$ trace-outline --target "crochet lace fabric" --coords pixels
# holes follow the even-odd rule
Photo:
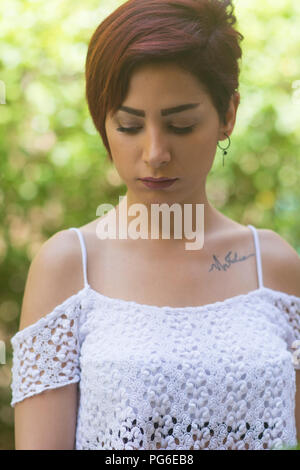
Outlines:
[[[38,320],[35,324],[31,325],[15,334],[11,341],[13,348],[13,362],[12,373],[13,381],[12,386],[13,394],[12,407],[17,402],[31,396],[50,388],[54,388],[76,382],[80,381],[78,332],[78,306],[76,302],[78,298],[78,294],[69,298],[46,316]]]
[[[264,287],[223,301],[198,307],[175,308],[150,306],[104,296],[87,286],[54,309],[51,313],[16,334],[11,340],[13,348],[12,387],[12,406],[29,397],[48,390],[79,381],[79,401],[76,432],[76,449],[155,450],[179,449],[190,450],[240,450],[275,449],[296,445],[295,406],[295,369],[300,369],[299,361],[295,363],[293,342],[300,338],[300,298]]]

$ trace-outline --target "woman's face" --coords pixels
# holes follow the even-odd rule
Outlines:
[[[227,126],[221,123],[217,112],[209,96],[196,78],[188,72],[175,65],[146,65],[136,70],[132,76],[127,96],[122,106],[128,108],[124,110],[120,109],[112,116],[108,114],[105,125],[113,161],[118,172],[128,189],[128,200],[141,203],[162,202],[192,203],[205,200],[205,184],[207,176],[213,164],[218,141],[226,139],[225,132],[230,136],[235,123],[236,112],[239,102],[239,95],[232,100],[227,115]],[[173,185],[166,189],[148,189],[139,178],[156,177],[179,178]],[[167,112],[168,109],[190,104],[197,105],[179,112]],[[130,131],[125,131],[129,128],[137,128]]]

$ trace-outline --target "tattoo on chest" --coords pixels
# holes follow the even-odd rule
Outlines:
[[[247,256],[243,256],[239,258],[237,252],[235,252],[234,257],[231,256],[232,252],[233,251],[229,251],[225,257],[225,263],[221,263],[216,255],[213,255],[214,262],[211,266],[209,270],[209,272],[213,271],[215,269],[219,271],[226,271],[232,264],[243,261],[247,260],[250,256],[255,256],[255,252]]]

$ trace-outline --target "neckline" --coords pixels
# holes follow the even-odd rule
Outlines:
[[[135,301],[116,298],[107,296],[94,289],[88,284],[80,292],[90,291],[95,296],[104,301],[114,304],[122,305],[128,307],[137,308],[145,310],[154,311],[154,310],[162,312],[164,311],[175,312],[184,312],[195,311],[208,310],[213,309],[220,306],[227,305],[235,301],[245,299],[253,295],[263,292],[279,294],[295,300],[300,302],[300,297],[295,296],[284,292],[263,286],[255,289],[245,294],[240,294],[227,298],[222,301],[217,301],[212,303],[196,306],[173,307],[171,306],[161,306],[146,304],[139,303]]]

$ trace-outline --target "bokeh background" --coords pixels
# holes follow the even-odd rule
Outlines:
[[[0,340],[4,341],[6,352],[5,363],[0,366],[0,449],[14,449],[14,413],[10,406],[11,394],[10,388],[12,356],[10,339],[18,330],[23,293],[30,263],[41,245],[56,232],[73,226],[78,227],[95,219],[98,205],[106,202],[116,205],[126,189],[108,158],[101,140],[92,123],[85,98],[84,68],[89,39],[100,22],[123,2],[115,0],[51,0],[5,0],[0,2],[0,246]],[[244,36],[240,81],[241,102],[231,146],[223,169],[221,150],[217,150],[216,159],[208,180],[208,197],[217,209],[238,222],[274,230],[283,237],[300,253],[300,56],[300,1],[294,0],[234,0],[235,10],[238,20],[237,27]]]

